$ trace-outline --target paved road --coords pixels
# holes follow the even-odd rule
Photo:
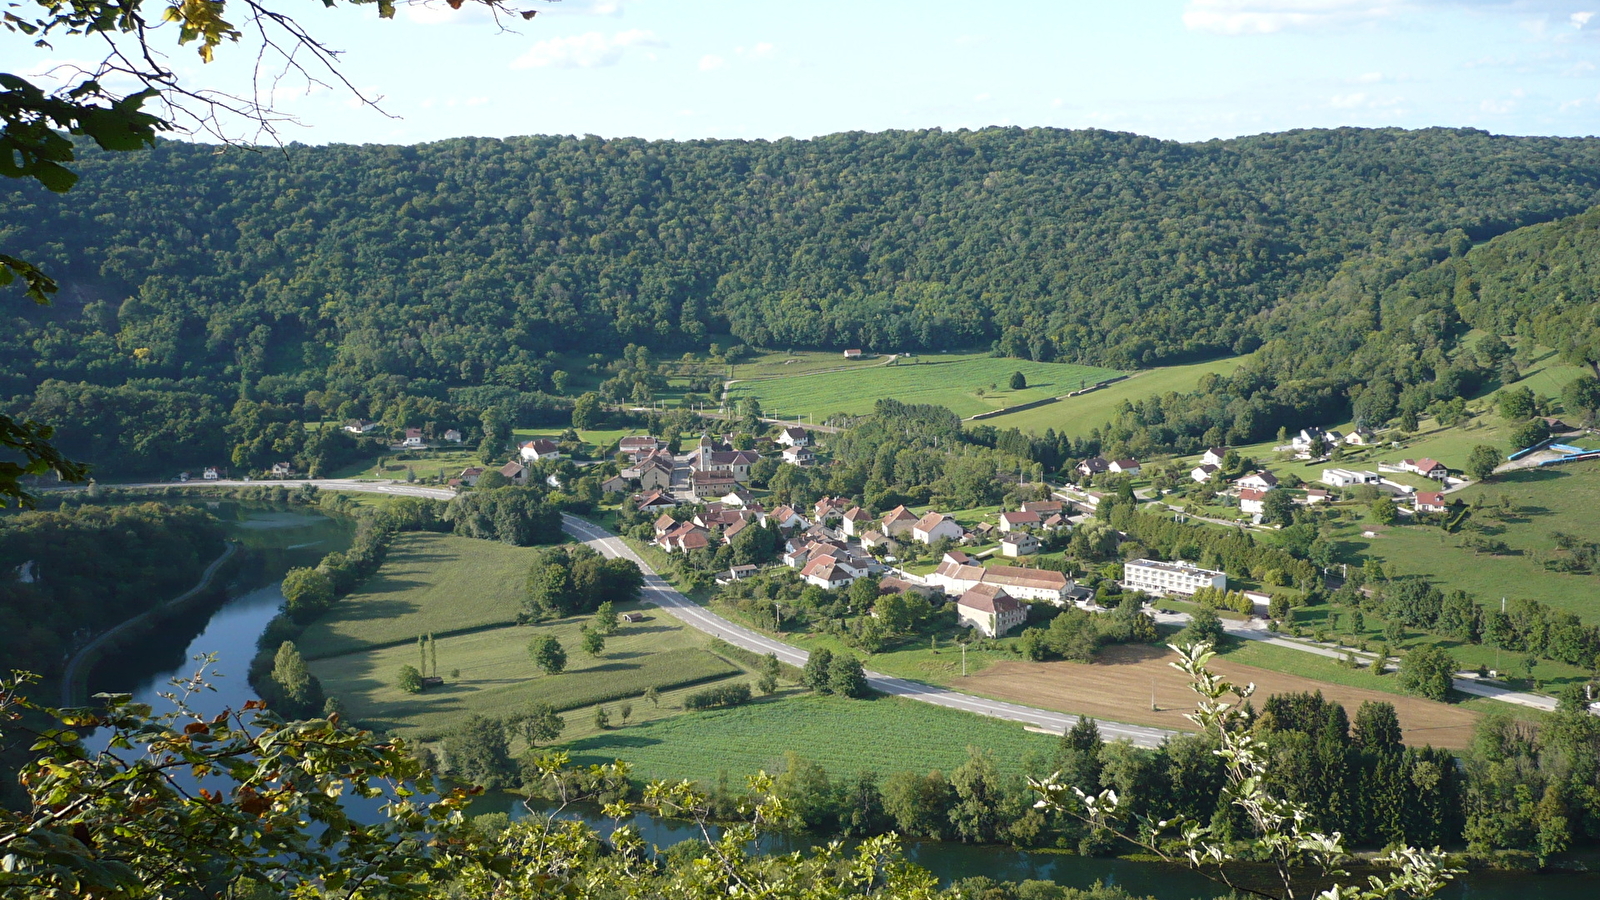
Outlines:
[[[96,637],[74,654],[68,662],[61,681],[62,705],[66,707],[76,706],[86,701],[79,682],[86,682],[88,672],[86,667],[97,651],[107,643],[150,618],[185,602],[207,587],[221,566],[233,556],[238,548],[237,544],[228,541],[222,554],[210,563],[195,586],[182,594],[150,610],[122,622]]]
[[[564,515],[565,530],[608,557],[624,557],[636,563],[645,574],[644,595],[669,614],[702,631],[740,647],[763,654],[770,653],[791,666],[802,667],[808,658],[807,652],[735,624],[698,606],[672,587],[616,535],[582,519]],[[982,698],[868,670],[868,684],[875,690],[937,705],[1055,731],[1064,731],[1078,722],[1078,716]],[[1175,733],[1164,729],[1101,721],[1097,725],[1106,740],[1127,739],[1140,746],[1154,747]]]
[[[688,625],[740,647],[763,654],[770,653],[787,664],[802,668],[809,653],[738,625],[705,610],[677,591],[617,536],[583,519],[563,514],[564,529],[607,557],[624,557],[636,563],[645,575],[644,596]],[[866,672],[870,687],[880,692],[1062,733],[1078,722],[1078,716],[993,700],[870,671]],[[452,490],[407,484],[327,479],[244,482],[223,481],[126,485],[139,487],[268,486],[294,487],[310,483],[324,490],[343,490],[445,499],[455,496]],[[1176,732],[1163,729],[1096,720],[1100,733],[1107,740],[1128,739],[1138,746],[1156,747]]]
[[[1361,664],[1370,666],[1376,655],[1364,651],[1340,649],[1285,637],[1266,630],[1265,623],[1257,619],[1246,621],[1223,619],[1222,624],[1225,632],[1236,637],[1343,661],[1347,653],[1353,653]],[[1558,702],[1552,697],[1514,690],[1478,680],[1472,677],[1454,677],[1453,689],[1466,694],[1546,711],[1555,711]],[[1187,624],[1189,616],[1185,613],[1155,611],[1154,616],[1158,622],[1181,626]],[[1393,662],[1385,666],[1385,671],[1397,671],[1400,666]],[[1600,704],[1591,706],[1591,712],[1600,715]]]

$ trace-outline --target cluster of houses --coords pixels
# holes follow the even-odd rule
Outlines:
[[[1109,460],[1096,456],[1079,462],[1073,469],[1080,475],[1086,478],[1106,474],[1132,476],[1138,476],[1142,471],[1142,467],[1136,459],[1129,458],[1125,459]]]
[[[1301,430],[1291,438],[1289,447],[1299,459],[1312,459],[1317,455],[1315,451],[1320,447],[1325,452],[1341,444],[1349,446],[1370,446],[1376,442],[1376,437],[1370,429],[1359,426],[1347,434],[1334,430],[1326,430],[1316,426],[1311,426]]]
[[[398,445],[403,448],[410,449],[426,448],[430,445],[423,429],[411,427],[405,429],[404,434]],[[344,431],[360,436],[371,434],[381,427],[380,423],[360,418],[345,421],[342,427]],[[443,432],[440,440],[447,443],[459,444],[463,442],[465,436],[457,429],[451,428]]]
[[[1381,472],[1331,467],[1323,470],[1318,481],[1334,489],[1371,484],[1411,498],[1417,511],[1443,510],[1442,494],[1438,492],[1417,492],[1409,486],[1385,479]],[[1269,493],[1279,487],[1278,478],[1263,469],[1233,480],[1230,489],[1237,496],[1239,508],[1244,513],[1257,516],[1263,514]],[[1373,440],[1372,432],[1360,427],[1348,434],[1313,427],[1302,430],[1292,438],[1291,445],[1302,458],[1309,458],[1309,452],[1319,440],[1326,444],[1369,445]],[[1398,464],[1379,464],[1380,471],[1405,472],[1440,481],[1448,480],[1449,469],[1435,459],[1404,459]],[[1199,462],[1189,473],[1192,481],[1203,484],[1219,479],[1228,448],[1212,447],[1206,450]],[[1308,488],[1297,502],[1312,505],[1330,501],[1333,497],[1328,489]]]

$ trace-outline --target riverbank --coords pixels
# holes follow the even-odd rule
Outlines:
[[[182,609],[191,602],[202,596],[212,584],[221,568],[234,558],[239,549],[239,544],[229,541],[221,554],[208,565],[198,583],[187,591],[158,606],[124,621],[97,636],[73,655],[65,667],[61,681],[61,702],[63,706],[77,706],[87,702],[86,687],[88,677],[97,661],[107,652],[115,649],[120,642],[136,636],[141,630]]]

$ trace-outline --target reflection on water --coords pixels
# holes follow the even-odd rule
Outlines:
[[[197,656],[216,654],[216,662],[207,669],[212,689],[190,698],[191,705],[208,714],[240,706],[255,696],[246,679],[256,640],[284,601],[279,587],[283,574],[291,568],[314,565],[326,554],[348,548],[352,527],[347,520],[331,518],[313,510],[223,501],[195,501],[223,522],[229,539],[241,543],[249,551],[229,583],[217,589],[213,597],[163,621],[152,633],[135,644],[103,658],[89,677],[89,691],[132,692],[137,700],[162,707],[159,694],[172,691],[171,680],[194,674]]]
[[[214,690],[191,698],[191,706],[208,715],[254,698],[245,677],[257,638],[283,602],[280,580],[288,568],[313,565],[324,555],[349,547],[351,524],[310,511],[231,502],[201,501],[207,509],[226,523],[230,537],[251,549],[246,565],[214,600],[165,621],[154,635],[121,653],[107,656],[90,677],[90,691],[132,691],[137,699],[162,708],[159,693],[171,690],[170,680],[193,673],[195,656],[214,652],[218,661],[209,669]],[[1155,896],[1165,900],[1221,897],[1228,891],[1189,871],[1161,865],[998,847],[909,840],[905,844],[907,857],[945,881],[979,875],[1010,881],[1044,879],[1083,889],[1098,881],[1124,888],[1136,896]],[[1530,875],[1476,873],[1451,885],[1439,896],[1445,900],[1522,900],[1531,894],[1543,900],[1590,900],[1600,896],[1600,875]],[[702,837],[695,824],[640,814],[630,822],[650,843],[663,847]],[[519,797],[493,793],[474,802],[473,813],[506,812],[516,819],[529,813]],[[770,834],[760,841],[765,850],[784,852],[808,849],[819,839],[805,835]],[[588,807],[570,807],[557,814],[586,821],[604,834],[613,824]],[[377,804],[350,797],[350,806],[357,817],[378,816]],[[536,812],[553,812],[551,807],[538,805]]]

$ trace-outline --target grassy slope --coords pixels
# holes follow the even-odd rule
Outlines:
[[[867,769],[884,775],[903,770],[925,772],[936,767],[948,772],[966,760],[969,746],[989,751],[1001,772],[1018,773],[1027,754],[1051,754],[1058,739],[1024,731],[1021,726],[897,698],[855,701],[806,695],[732,709],[690,714],[602,734],[570,744],[574,763],[590,764],[623,757],[644,777],[693,778],[710,784],[722,770],[735,778],[761,770],[777,771],[787,750],[821,764],[836,779]]]
[[[1527,554],[1527,550],[1553,550],[1550,532],[1560,530],[1600,540],[1595,510],[1600,508],[1600,463],[1586,462],[1540,470],[1527,470],[1505,474],[1490,483],[1466,488],[1455,495],[1468,502],[1476,495],[1508,495],[1525,513],[1501,525],[1489,524],[1488,533],[1520,552],[1506,556],[1477,555],[1460,547],[1461,538],[1432,527],[1404,527],[1385,529],[1372,538],[1362,537],[1362,526],[1348,525],[1338,531],[1341,553],[1375,557],[1402,574],[1425,574],[1441,586],[1465,590],[1489,604],[1501,597],[1524,597],[1574,612],[1590,623],[1600,621],[1600,576],[1551,573]]]
[[[1095,392],[1038,408],[988,419],[986,423],[1002,429],[1014,427],[1026,432],[1042,433],[1051,428],[1074,437],[1084,437],[1092,429],[1103,425],[1112,418],[1121,402],[1165,394],[1170,391],[1193,391],[1199,378],[1206,373],[1229,374],[1248,357],[1234,357],[1196,364],[1161,368],[1134,373],[1129,379]]]
[[[853,364],[858,368],[797,378],[792,371],[737,383],[728,392],[733,401],[757,396],[766,414],[786,418],[806,413],[820,419],[835,413],[858,414],[869,412],[879,398],[893,398],[909,403],[931,403],[945,406],[963,417],[999,408],[1059,395],[1116,375],[1115,371],[1092,367],[997,358],[982,354],[937,354],[904,359],[891,366],[876,365],[873,361]],[[1030,387],[1017,392],[1007,389],[1009,377],[1018,370],[1024,373]],[[976,396],[977,389],[986,391],[983,397]],[[751,371],[764,371],[768,368],[751,367]]]
[[[429,533],[403,534],[395,540],[384,566],[363,588],[341,601],[305,631],[298,645],[308,659],[329,656],[391,643],[411,641],[424,632],[438,634],[514,622],[522,602],[527,571],[534,551],[493,542]]]

